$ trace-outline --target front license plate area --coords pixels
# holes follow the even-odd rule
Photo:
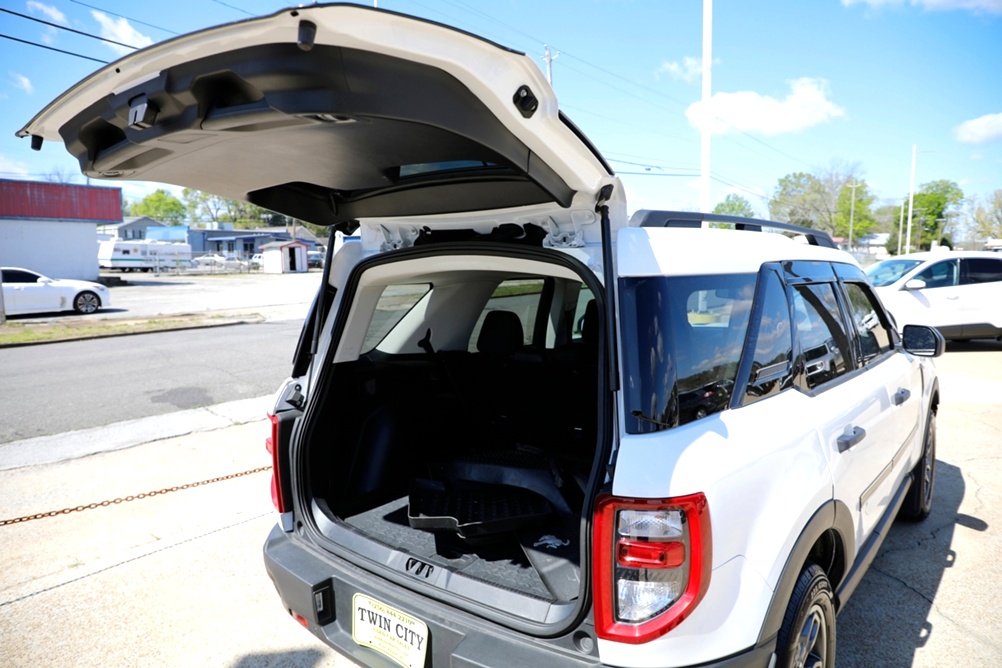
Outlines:
[[[428,629],[425,623],[377,600],[357,593],[353,597],[353,613],[352,638],[356,644],[375,650],[394,661],[405,668],[422,668],[425,664],[428,636]]]

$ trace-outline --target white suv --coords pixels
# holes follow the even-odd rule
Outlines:
[[[19,134],[65,142],[89,176],[162,181],[248,201],[346,234],[336,254],[333,230],[322,282],[301,337],[292,374],[277,395],[270,439],[279,522],[264,543],[265,565],[286,609],[316,636],[365,666],[446,666],[833,666],[836,615],[863,575],[896,515],[927,516],[932,502],[938,384],[930,358],[943,352],[943,338],[932,328],[905,326],[899,336],[857,264],[822,233],[775,223],[697,214],[642,211],[628,218],[621,182],[581,133],[558,111],[556,98],[533,59],[447,27],[365,7],[336,5],[299,8],[182,37],[139,51],[97,72],[41,112]]]

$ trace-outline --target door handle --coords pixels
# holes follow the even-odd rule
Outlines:
[[[905,388],[901,388],[893,395],[893,403],[897,406],[901,405],[905,402],[910,398],[910,390]]]
[[[857,426],[846,426],[844,433],[837,438],[838,449],[840,453],[844,452],[862,441],[866,434],[865,429]]]

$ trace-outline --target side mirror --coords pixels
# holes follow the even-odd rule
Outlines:
[[[917,356],[936,357],[941,356],[945,351],[945,339],[939,331],[932,327],[921,325],[905,325],[902,334],[903,347],[909,352]]]
[[[919,279],[912,279],[908,281],[903,286],[905,290],[920,290],[926,288],[926,281]]]

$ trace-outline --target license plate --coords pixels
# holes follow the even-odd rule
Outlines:
[[[428,637],[428,629],[425,623],[379,601],[361,594],[354,594],[353,599],[353,613],[352,638],[358,644],[372,649],[384,655],[405,668],[420,668],[424,667]]]

